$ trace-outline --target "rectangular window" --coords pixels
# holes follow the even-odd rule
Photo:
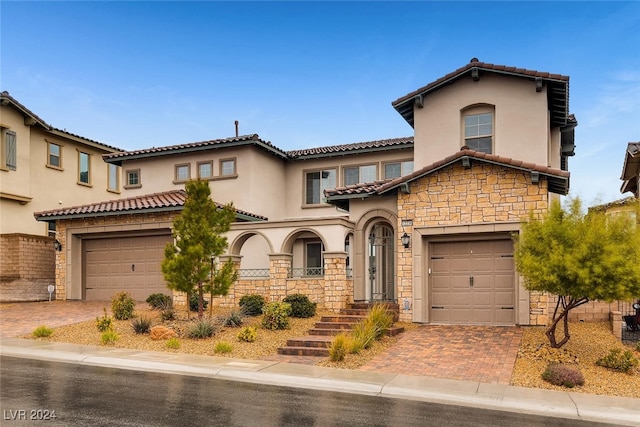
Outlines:
[[[366,183],[373,182],[377,180],[377,165],[369,165],[354,167],[346,167],[344,170],[344,185],[352,185],[360,183]]]
[[[130,188],[134,188],[141,187],[141,180],[140,171],[141,170],[138,169],[134,170],[127,170],[126,173],[126,187]]]
[[[209,162],[201,162],[197,164],[197,166],[198,178],[203,179],[208,179],[212,177],[213,175],[213,166],[212,161],[207,161]]]
[[[492,153],[492,142],[493,134],[492,130],[493,126],[493,113],[484,113],[480,114],[473,114],[464,116],[465,136],[464,144],[473,150],[484,152],[490,154]]]
[[[323,274],[322,269],[323,265],[322,256],[322,242],[307,242],[305,245],[305,275],[310,276],[319,276]]]
[[[61,146],[57,144],[52,143],[48,143],[48,161],[47,165],[56,168],[62,168],[61,159]]]
[[[325,203],[324,190],[336,187],[336,169],[327,169],[329,170],[324,170],[305,173],[305,203],[309,205],[316,204]]]
[[[119,167],[114,164],[107,164],[108,172],[108,191],[119,192]]]
[[[188,181],[190,178],[190,164],[182,164],[180,165],[176,165],[175,168],[175,181],[177,182],[181,182]]]
[[[404,176],[413,172],[413,161],[406,161],[402,162],[389,163],[385,164],[385,179],[392,179],[397,178],[401,176]]]
[[[82,152],[78,152],[78,182],[80,183],[90,185],[90,155],[86,153]]]
[[[48,228],[48,236],[51,237],[55,238],[56,236],[56,222],[54,221],[49,221],[51,222],[47,222]]]
[[[16,170],[17,166],[17,142],[16,133],[8,129],[4,128],[2,131],[2,152],[3,162],[0,166],[10,170]]]
[[[237,175],[236,174],[236,164],[235,159],[224,159],[220,161],[220,175],[225,176]]]

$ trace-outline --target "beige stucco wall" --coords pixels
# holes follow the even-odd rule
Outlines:
[[[25,126],[23,117],[10,107],[2,106],[2,116],[0,121],[4,126],[16,131],[17,137],[17,166],[15,171],[0,170],[0,192],[31,198],[29,202],[25,203],[4,197],[0,199],[0,234],[9,233],[23,233],[37,235],[47,235],[47,227],[46,223],[36,221],[32,214],[36,212],[90,203],[117,198],[118,195],[107,191],[107,166],[102,160],[101,156],[107,149],[101,149],[92,144],[85,144],[52,132],[47,132],[36,126]],[[78,149],[90,155],[90,186],[78,184]],[[47,166],[48,142],[61,145],[62,168],[52,168]]]
[[[488,74],[481,76],[480,80],[475,82],[470,77],[458,80],[455,84],[444,87],[428,95],[424,100],[424,108],[414,108],[415,126],[415,139],[414,158],[416,169],[433,163],[458,151],[463,144],[464,134],[462,118],[462,109],[479,104],[487,104],[495,106],[494,123],[494,154],[543,165],[555,164],[556,160],[550,160],[549,152],[551,144],[550,138],[546,87],[540,92],[536,92],[534,80]],[[559,157],[559,149],[552,155]],[[553,145],[557,145],[557,137],[553,136],[555,141]],[[560,132],[555,128],[554,133]]]

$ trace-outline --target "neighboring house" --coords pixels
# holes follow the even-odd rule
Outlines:
[[[623,167],[621,179],[623,183],[621,187],[621,193],[631,192],[636,198],[640,198],[640,142],[630,142],[628,144]]]
[[[102,161],[102,154],[120,151],[113,147],[52,127],[6,92],[1,92],[0,97],[0,259],[0,301],[25,300],[40,300],[49,298],[47,287],[55,283],[54,246],[56,236],[55,223],[43,223],[35,220],[32,212],[53,209],[60,206],[89,203],[116,196],[120,193],[119,182],[120,172],[117,166],[106,164]]]
[[[64,250],[58,254],[57,297],[64,299],[100,299],[119,289],[133,290],[139,299],[152,292],[165,291],[159,265],[163,246],[170,240],[172,221],[184,202],[177,196],[188,179],[208,179],[215,202],[232,202],[241,212],[227,235],[230,244],[228,254],[239,268],[240,279],[220,304],[231,305],[246,293],[260,293],[274,300],[295,292],[303,292],[328,309],[336,310],[355,300],[399,302],[403,321],[498,325],[547,324],[548,296],[526,291],[514,268],[512,234],[519,231],[521,222],[531,211],[542,215],[552,198],[567,194],[569,187],[568,157],[573,155],[575,119],[569,112],[569,80],[567,76],[484,63],[476,60],[391,103],[413,129],[414,136],[284,152],[256,134],[104,155],[105,163],[123,168],[122,200],[39,212],[36,219],[56,223]]]

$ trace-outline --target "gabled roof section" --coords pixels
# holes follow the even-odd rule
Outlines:
[[[297,150],[288,151],[287,154],[292,160],[299,160],[320,158],[340,156],[351,154],[356,151],[360,154],[369,152],[382,151],[393,149],[413,148],[414,138],[412,137],[404,137],[371,141],[329,146]]]
[[[107,201],[72,207],[33,213],[37,221],[54,221],[58,219],[68,219],[144,213],[178,211],[183,209],[187,194],[185,190],[174,190],[166,192],[157,193]],[[267,217],[236,209],[236,221],[268,221]],[[217,208],[223,208],[222,204],[216,202]]]
[[[81,143],[92,146],[96,148],[111,152],[116,151],[121,151],[121,149],[75,134],[54,127],[50,125],[29,109],[10,95],[7,91],[0,92],[0,102],[3,106],[10,105],[24,116],[25,125],[30,126],[39,126],[49,133],[67,138],[73,139]]]
[[[154,147],[146,149],[127,151],[103,155],[104,162],[121,165],[123,161],[163,156],[177,154],[189,153],[207,150],[214,148],[233,147],[252,145],[259,147],[272,154],[283,159],[288,158],[286,153],[272,144],[271,142],[260,139],[259,134],[251,134],[239,136],[182,144],[160,147]]]
[[[631,192],[637,196],[638,194],[638,176],[640,176],[640,142],[629,142],[627,146],[622,172],[621,179],[623,183],[621,187],[621,193]]]
[[[569,77],[563,75],[526,69],[480,62],[477,58],[473,58],[468,64],[392,102],[392,105],[413,128],[414,124],[414,105],[421,105],[422,99],[431,93],[460,79],[468,76],[476,80],[481,79],[483,74],[490,73],[529,79],[540,85],[547,84],[548,103],[551,114],[551,126],[562,126],[567,124],[569,105]]]

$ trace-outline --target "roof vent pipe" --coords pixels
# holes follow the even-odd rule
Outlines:
[[[239,135],[239,129],[238,124],[239,126],[239,121],[237,120],[236,119],[234,123],[235,125],[235,136],[238,137]]]

